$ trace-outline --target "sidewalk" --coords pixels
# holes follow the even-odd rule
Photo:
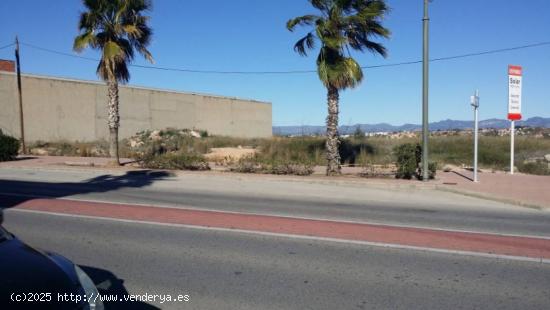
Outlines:
[[[479,183],[473,183],[470,178],[473,172],[461,169],[456,169],[452,172],[444,172],[438,171],[437,179],[429,182],[422,182],[414,180],[398,180],[390,178],[370,179],[357,176],[361,168],[346,168],[342,177],[326,177],[319,172],[309,177],[263,175],[245,175],[251,178],[255,178],[299,181],[304,182],[314,182],[360,186],[368,186],[382,188],[436,189],[528,207],[550,209],[550,177],[521,174],[510,175],[502,172],[488,173],[479,173]],[[5,162],[0,162],[0,168],[55,169],[68,170],[75,169],[115,171],[124,171],[140,169],[133,165],[131,159],[121,159],[123,166],[109,166],[110,158],[80,157],[50,156],[27,156],[15,161]],[[189,172],[183,171],[178,173],[215,174],[223,173],[225,176],[230,175],[223,168],[215,167],[212,172]]]
[[[478,174],[479,182],[475,183],[471,181],[473,172],[461,169],[457,169],[452,172],[438,172],[438,189],[446,190],[475,196],[529,207],[544,208],[550,208],[550,176],[540,176],[517,173],[512,175],[502,172],[497,172],[493,173],[487,172]]]

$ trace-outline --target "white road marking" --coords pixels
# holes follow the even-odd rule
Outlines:
[[[426,226],[417,226],[398,223],[370,221],[356,221],[341,219],[317,218],[298,216],[283,215],[275,213],[264,213],[244,212],[206,208],[184,205],[167,205],[165,204],[157,205],[129,202],[118,202],[90,199],[66,197],[56,197],[39,195],[11,193],[0,192],[0,195],[8,196],[36,198],[70,201],[110,204],[122,204],[132,206],[136,206],[185,210],[198,211],[215,212],[239,215],[266,216],[283,218],[288,219],[292,219],[307,220],[325,222],[334,222],[352,224],[358,224],[382,226],[392,228],[405,228],[431,230],[435,231],[491,235],[495,236],[512,237],[529,238],[550,240],[550,236],[545,236],[521,234],[510,234],[494,232],[480,231],[465,230],[449,228],[442,228]]]
[[[550,264],[550,259],[542,258],[527,257],[467,251],[453,250],[414,246],[375,242],[351,240],[323,237],[278,233],[264,232],[248,230],[211,227],[183,224],[165,223],[146,221],[123,219],[103,217],[83,215],[78,215],[44,211],[17,209],[7,209],[10,212],[35,213],[45,215],[52,215],[65,217],[90,219],[129,223],[134,224],[142,224],[172,227],[178,227],[192,229],[213,231],[248,234],[287,238],[331,242],[371,246],[396,249],[410,250],[448,254],[488,258],[497,259],[539,263]]]

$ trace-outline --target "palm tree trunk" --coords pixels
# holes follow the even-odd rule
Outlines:
[[[118,130],[120,125],[119,106],[118,84],[116,80],[110,80],[106,83],[108,84],[108,113],[109,139],[109,154],[112,159],[116,164],[120,165],[119,153],[118,140]]]
[[[339,149],[339,144],[340,144],[338,131],[339,97],[338,88],[331,86],[327,86],[328,93],[327,97],[328,105],[328,115],[326,120],[327,134],[326,146],[327,166],[327,176],[341,174],[341,167]]]

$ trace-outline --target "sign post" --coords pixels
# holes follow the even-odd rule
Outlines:
[[[475,95],[471,97],[471,104],[474,108],[474,155],[473,176],[473,180],[476,184],[478,181],[478,119],[479,97],[479,92],[480,91],[476,90]]]
[[[510,163],[510,174],[514,175],[514,147],[515,125],[515,120],[521,120],[522,116],[521,114],[522,94],[522,67],[520,66],[509,65],[508,69],[509,81],[509,93],[508,114],[508,118],[511,122],[511,127],[510,132],[511,140]]]

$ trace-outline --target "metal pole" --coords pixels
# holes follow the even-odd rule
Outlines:
[[[429,0],[424,0],[423,34],[423,94],[422,117],[422,178],[425,182],[429,180],[429,170],[428,172],[429,164],[428,148],[429,126],[428,110],[429,96],[429,27],[428,4]]]
[[[24,125],[22,93],[21,78],[20,62],[19,49],[19,43],[17,35],[15,41],[16,45],[15,54],[16,59],[17,73],[18,94],[19,100],[19,109],[20,129],[20,133],[21,137],[20,137],[22,149],[22,153],[25,154],[27,153],[26,148],[25,140]]]
[[[478,183],[478,119],[479,97],[479,92],[480,91],[476,90],[474,102],[474,165],[473,170],[474,168],[474,182]]]
[[[510,174],[513,175],[514,173],[514,145],[515,127],[515,121],[512,120],[511,123],[511,129],[510,133],[511,137],[511,148],[510,155],[511,153],[510,160]]]

